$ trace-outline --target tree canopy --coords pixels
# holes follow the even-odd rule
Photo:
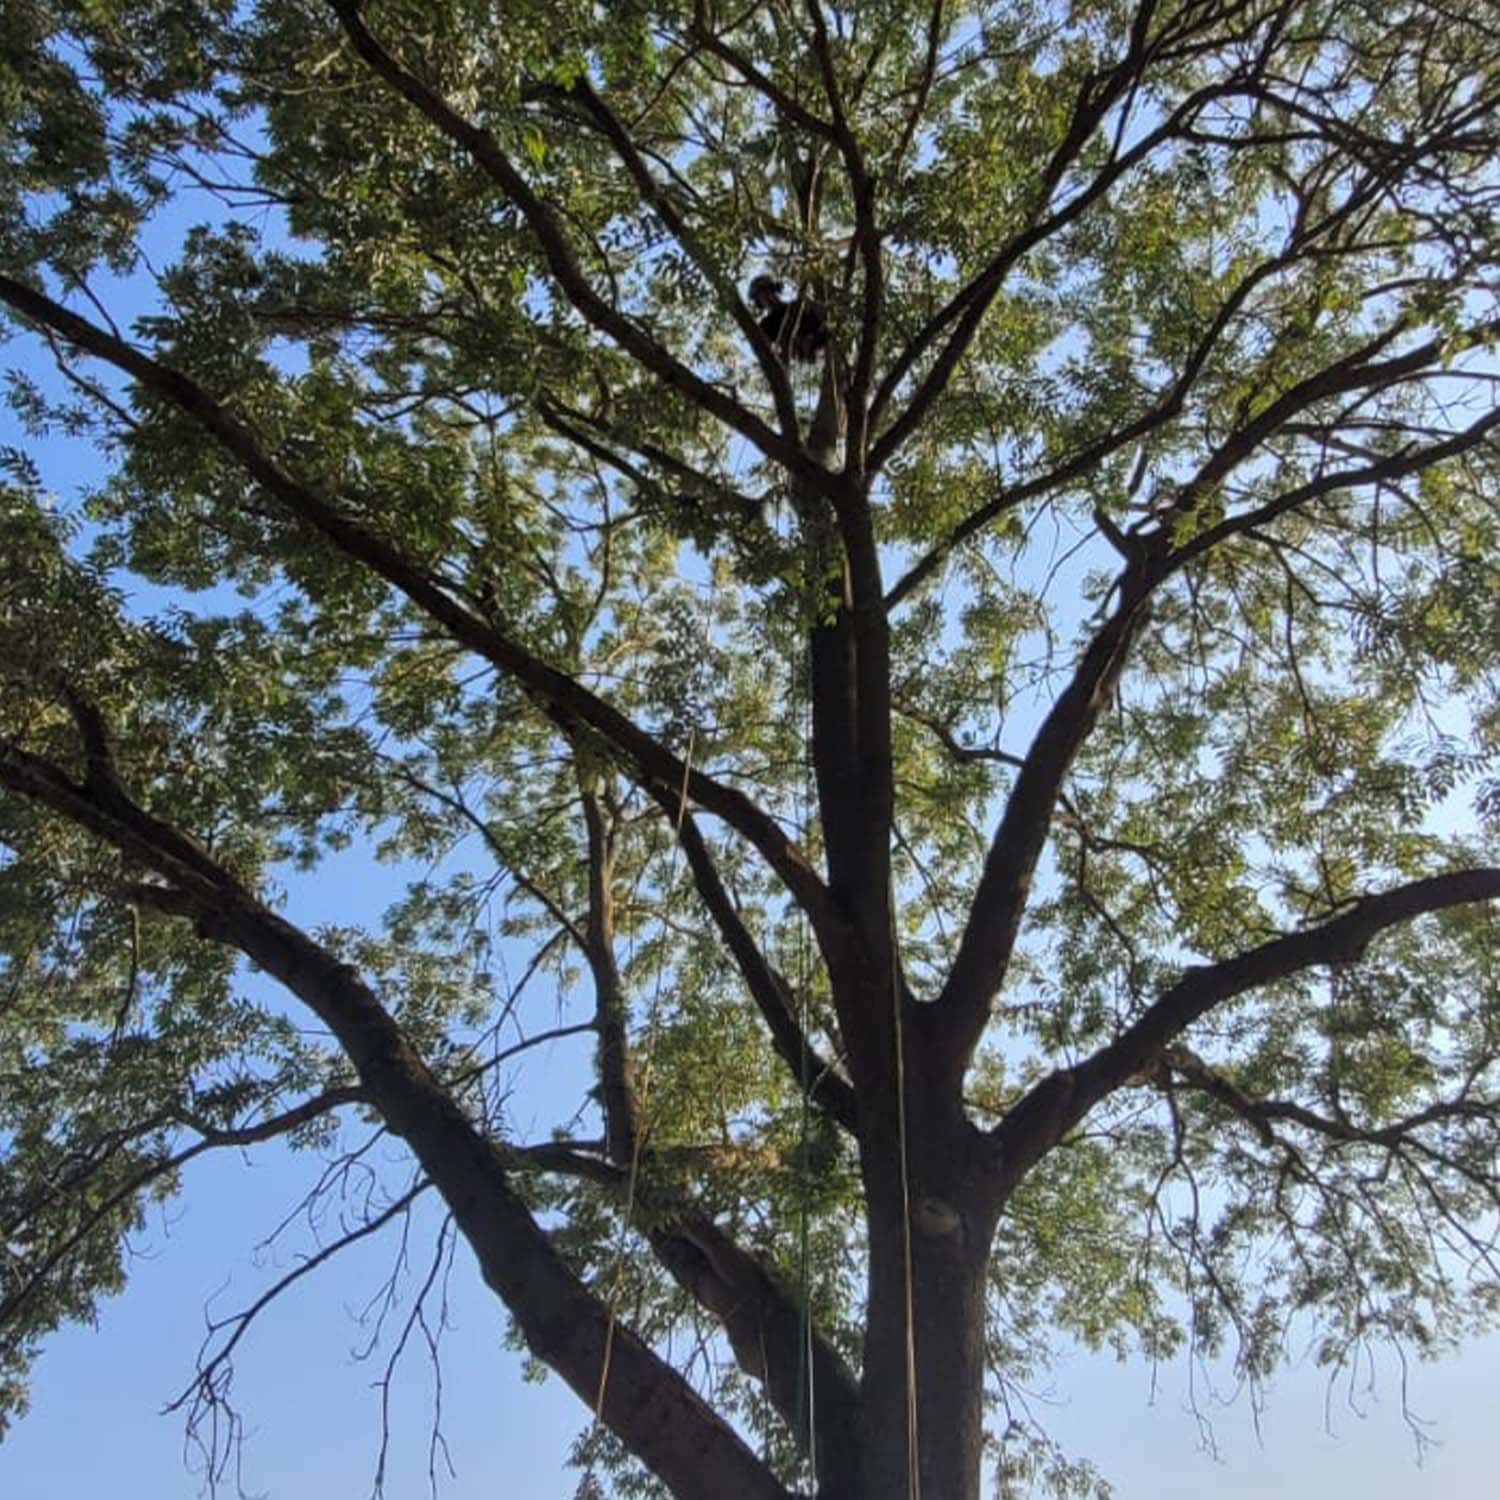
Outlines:
[[[1425,0],[768,0],[510,0],[8,0],[0,33],[0,297],[13,338],[0,536],[0,1415],[19,1411],[41,1341],[125,1283],[124,1244],[151,1202],[192,1187],[194,1158],[281,1138],[344,1163],[385,1137],[405,1148],[347,1239],[385,1232],[432,1193],[534,1358],[579,1393],[581,1493],[950,1500],[1092,1485],[1011,1400],[1065,1339],[1271,1370],[1300,1323],[1334,1366],[1383,1339],[1427,1353],[1494,1319],[1500,1058],[1497,368],[1500,32],[1482,10]],[[298,917],[299,871],[356,869],[359,850],[401,872],[402,899],[335,929]],[[827,325],[827,346],[791,361],[747,293],[761,275]],[[512,1100],[565,1047],[588,1079],[541,1130]],[[240,1323],[206,1348],[189,1420],[217,1416]],[[105,474],[74,507],[56,438],[98,447]]]

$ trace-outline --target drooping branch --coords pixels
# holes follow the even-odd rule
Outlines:
[[[686,1292],[722,1326],[739,1368],[763,1385],[768,1400],[800,1442],[806,1434],[808,1388],[810,1384],[821,1480],[847,1461],[848,1445],[856,1439],[859,1404],[858,1382],[840,1354],[814,1325],[810,1329],[794,1292],[756,1255],[744,1249],[711,1219],[679,1204],[651,1203],[652,1228],[642,1230],[661,1264]],[[535,1169],[589,1180],[617,1194],[626,1193],[628,1170],[556,1143],[526,1148],[525,1159]]]
[[[422,1178],[379,1212],[306,1255],[237,1313],[210,1323],[194,1379],[164,1408],[168,1412],[179,1411],[191,1403],[195,1408],[224,1401],[223,1382],[236,1350],[260,1315],[295,1285],[353,1245],[378,1234],[391,1222],[409,1214],[414,1203],[433,1185]],[[232,1330],[207,1359],[207,1345],[226,1329]]]
[[[77,783],[56,767],[5,742],[0,745],[0,785],[86,827],[169,884],[153,889],[155,908],[191,919],[199,935],[234,948],[280,982],[328,1027],[354,1066],[361,1087],[392,1133],[404,1139],[445,1200],[475,1253],[485,1280],[511,1309],[531,1349],[587,1401],[597,1397],[608,1344],[610,1376],[603,1394],[602,1417],[635,1455],[681,1496],[747,1495],[760,1500],[786,1500],[786,1492],[732,1429],[718,1417],[678,1373],[628,1330],[613,1327],[608,1309],[564,1262],[509,1181],[503,1148],[483,1136],[412,1046],[399,1026],[353,969],[260,901],[201,849],[183,885],[185,836],[161,822],[117,787],[108,792]]]
[[[1335,918],[1267,942],[1216,964],[1192,966],[1115,1040],[1076,1066],[1055,1072],[1025,1093],[995,1130],[1004,1148],[1007,1175],[1012,1184],[1100,1101],[1132,1078],[1152,1069],[1164,1052],[1191,1025],[1220,1004],[1251,990],[1317,967],[1355,963],[1375,937],[1391,927],[1455,906],[1500,899],[1500,868],[1482,867],[1415,880],[1359,901]]]
[[[156,360],[14,278],[0,274],[0,299],[27,319],[48,328],[119,369],[197,422],[295,519],[394,586],[463,645],[512,676],[559,722],[588,726],[638,769],[644,778],[676,785],[685,782],[690,799],[724,821],[759,851],[809,917],[821,941],[832,938],[838,919],[828,901],[826,889],[808,861],[775,821],[742,793],[691,767],[617,709],[568,676],[545,663],[495,626],[456,600],[415,561],[270,458],[247,427],[188,376]]]
[[[28,1269],[23,1279],[8,1279],[5,1297],[0,1298],[0,1330],[12,1324],[27,1303],[46,1289],[54,1272],[106,1225],[153,1184],[178,1171],[189,1162],[213,1149],[211,1142],[201,1140],[179,1152],[151,1157],[108,1192],[92,1194],[87,1212],[75,1229],[52,1247],[41,1261]]]
[[[197,1158],[219,1148],[239,1148],[276,1139],[347,1104],[368,1102],[359,1087],[347,1086],[330,1089],[250,1126],[216,1127],[184,1107],[165,1109],[129,1128],[115,1133],[78,1169],[50,1182],[45,1193],[25,1197],[7,1221],[0,1221],[0,1236],[18,1236],[26,1220],[44,1211],[51,1202],[67,1194],[87,1193],[88,1210],[71,1232],[50,1247],[41,1261],[29,1267],[22,1279],[14,1279],[0,1303],[0,1329],[16,1317],[31,1299],[44,1290],[54,1272],[150,1185],[177,1172]],[[99,1175],[129,1144],[181,1124],[192,1130],[200,1139],[178,1151],[149,1156],[119,1184],[98,1186]]]

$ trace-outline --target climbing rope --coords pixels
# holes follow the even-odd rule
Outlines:
[[[891,976],[897,1104],[898,1141],[902,1218],[905,1341],[905,1365],[908,1469],[908,1500],[920,1500],[921,1491],[918,1436],[917,1380],[910,1177],[906,1107],[906,1084],[901,986],[893,922],[891,938],[892,971]]]
[[[595,1425],[601,1425],[611,1365],[614,1338],[618,1320],[618,1303],[623,1284],[626,1253],[636,1205],[644,1140],[648,1132],[647,1119],[655,1047],[659,1029],[660,1004],[666,961],[666,949],[664,944],[659,953],[642,1057],[642,1067],[638,1091],[637,1123],[633,1135],[625,1207],[616,1248],[614,1271],[611,1281],[604,1348],[594,1410]],[[690,728],[685,752],[674,823],[674,837],[669,862],[667,885],[669,890],[675,880],[678,851],[687,808],[687,795],[697,732]]]
[[[796,908],[798,971],[798,1024],[801,1040],[799,1069],[801,1094],[798,1157],[800,1183],[798,1239],[799,1246],[798,1291],[800,1321],[796,1403],[796,1417],[804,1422],[807,1462],[814,1493],[817,1487],[816,1400],[811,1303],[810,1223],[811,1219],[811,1053],[809,1042],[811,1019],[811,956],[806,914]],[[813,767],[811,753],[811,693],[801,694],[795,663],[795,652],[789,668],[789,686],[793,701],[793,719],[802,726],[802,773],[794,794],[794,817],[801,842],[807,841]],[[806,700],[799,706],[796,701],[799,696]]]

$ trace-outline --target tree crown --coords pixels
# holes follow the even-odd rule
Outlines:
[[[983,1401],[1042,1368],[1057,1334],[1161,1354],[1229,1350],[1253,1380],[1275,1363],[1294,1315],[1316,1318],[1330,1362],[1382,1337],[1430,1350],[1492,1312],[1499,1009],[1491,907],[1496,689],[1496,36],[1429,0],[1141,0],[1136,4],[465,4],[20,0],[3,40],[0,296],[28,361],[9,389],[36,453],[7,448],[0,506],[0,1215],[0,1412],[20,1408],[39,1339],[123,1284],[122,1240],[200,1153],[277,1139],[336,1154],[358,1128],[402,1138],[413,1166],[353,1233],[373,1233],[433,1187],[532,1351],[598,1408],[580,1458],[626,1487],[775,1496],[811,1475],[825,1498],[977,1494]],[[391,910],[333,930],[299,920],[297,878],[354,846],[412,876]],[[1090,1483],[1018,1418],[991,1429],[1007,1485]],[[107,462],[77,516],[52,502],[61,438],[100,443]],[[828,333],[798,359],[749,291],[765,275]],[[525,1054],[559,1038],[591,1069],[581,1096],[559,1104]],[[707,1374],[672,1367],[671,1332],[694,1318],[711,1329]],[[232,1337],[206,1351],[199,1410],[218,1404]],[[514,1091],[547,1103],[551,1130],[521,1135]],[[246,964],[279,982],[284,1002],[246,985]]]

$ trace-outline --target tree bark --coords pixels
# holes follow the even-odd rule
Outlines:
[[[908,1119],[903,1143],[892,1106],[868,1132],[862,1152],[868,1198],[869,1286],[861,1395],[862,1438],[857,1468],[857,1487],[827,1500],[914,1500],[919,1496],[956,1500],[979,1500],[983,1449],[983,1393],[986,1364],[986,1294],[989,1251],[998,1209],[994,1185],[997,1179],[981,1135],[937,1094],[924,1094],[919,1066],[907,1072]],[[910,1454],[914,1436],[918,1460],[913,1474]]]

